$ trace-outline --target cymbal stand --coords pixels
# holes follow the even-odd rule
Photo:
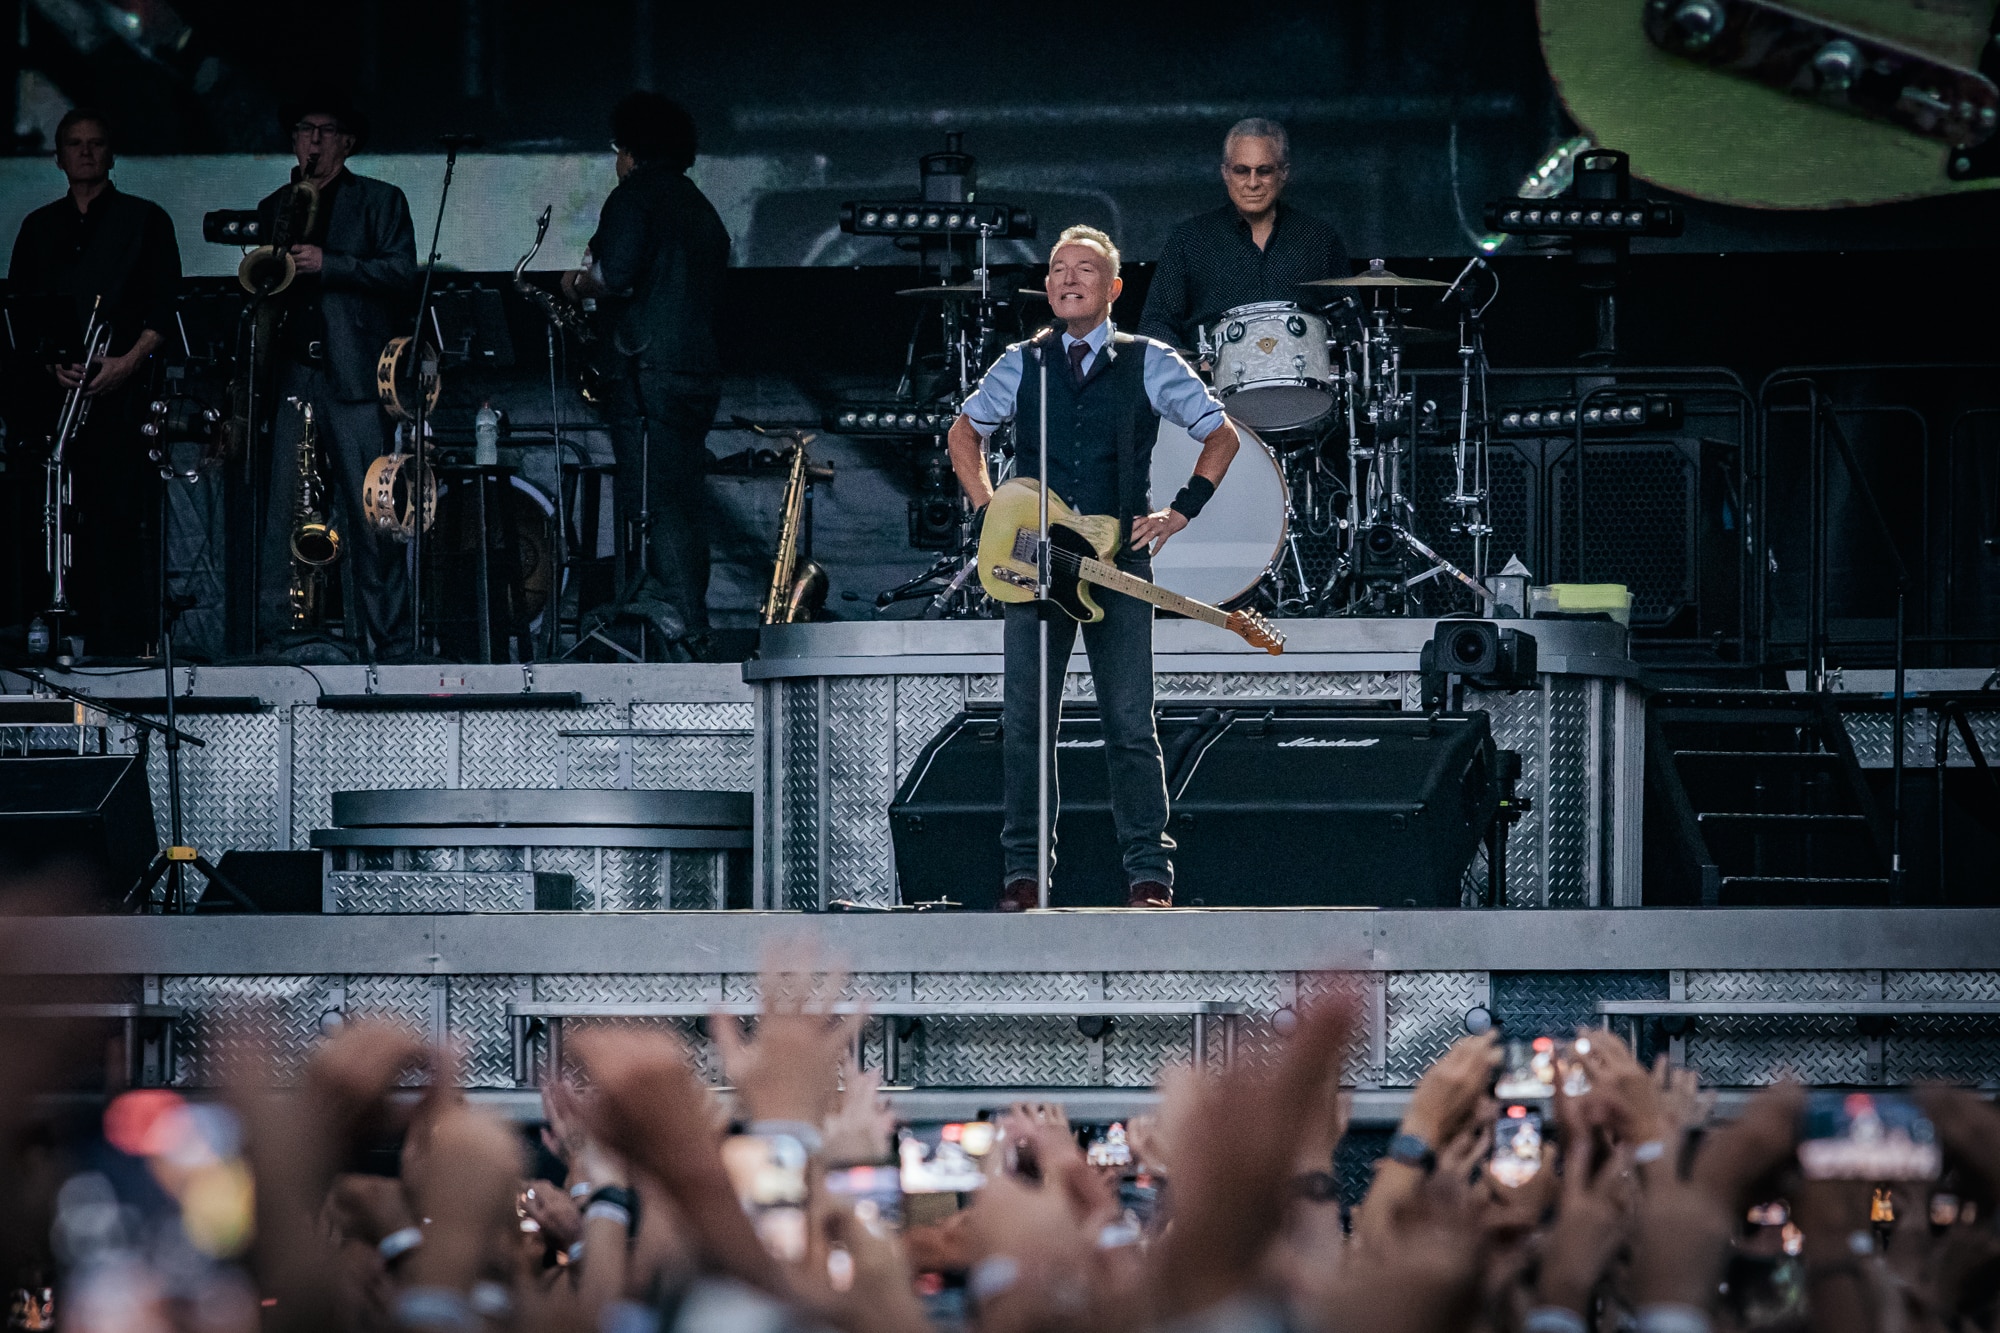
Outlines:
[[[1483,338],[1479,320],[1486,306],[1473,307],[1468,280],[1475,269],[1486,268],[1483,258],[1473,258],[1446,292],[1440,303],[1457,295],[1460,302],[1458,353],[1461,362],[1459,428],[1454,447],[1455,487],[1444,502],[1459,513],[1451,529],[1472,538],[1472,573],[1475,578],[1485,578],[1488,541],[1493,532],[1490,517],[1489,430],[1485,408]],[[1471,429],[1471,412],[1475,366],[1480,370],[1480,426],[1475,444]],[[1471,487],[1467,487],[1468,444],[1473,442]]]

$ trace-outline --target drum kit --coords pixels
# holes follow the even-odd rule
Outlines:
[[[1251,606],[1284,616],[1413,615],[1425,610],[1418,588],[1434,579],[1454,580],[1483,605],[1492,599],[1483,582],[1490,534],[1480,313],[1469,294],[1476,260],[1453,282],[1397,275],[1378,258],[1361,273],[1305,283],[1300,301],[1263,301],[1229,309],[1200,325],[1196,347],[1182,351],[1214,387],[1244,444],[1199,520],[1174,537],[1154,559],[1154,581],[1178,593],[1221,606]],[[1453,456],[1454,482],[1445,498],[1451,533],[1469,539],[1471,570],[1452,564],[1418,535],[1412,486],[1419,412],[1401,367],[1406,346],[1452,335],[1415,321],[1455,323],[1460,370],[1460,412]],[[947,347],[961,402],[994,352],[994,296],[983,264],[972,283],[909,289],[903,295],[943,301]],[[919,593],[931,598],[925,617],[983,616],[977,581],[963,577],[969,552],[947,554],[930,573],[877,601],[882,605]],[[1162,420],[1153,453],[1150,487],[1154,496],[1174,495],[1189,475],[1202,446],[1183,429]],[[1011,444],[1005,429],[989,440],[997,480],[1011,473]]]

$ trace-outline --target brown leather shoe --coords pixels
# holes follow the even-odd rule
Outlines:
[[[1168,885],[1155,881],[1142,881],[1131,885],[1128,894],[1128,908],[1171,908],[1173,904],[1172,890]]]
[[[997,910],[1004,913],[1022,912],[1039,907],[1039,887],[1037,879],[1023,878],[1007,882],[1000,893]]]

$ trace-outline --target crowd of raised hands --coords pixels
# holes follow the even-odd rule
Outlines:
[[[1650,1071],[1609,1031],[1570,1044],[1585,1092],[1552,1098],[1525,1170],[1495,1170],[1497,1037],[1467,1037],[1446,1050],[1415,1087],[1391,1151],[1345,1192],[1331,1176],[1347,1113],[1339,1081],[1357,1018],[1338,1000],[1302,1007],[1254,1057],[1165,1073],[1157,1112],[1129,1125],[1130,1164],[1094,1166],[1057,1105],[1015,1105],[997,1117],[980,1187],[883,1208],[828,1189],[828,1172],[897,1160],[896,1124],[874,1076],[853,1063],[858,1017],[834,1011],[845,981],[796,951],[766,971],[755,1029],[718,1016],[708,1026],[729,1093],[708,1084],[686,1042],[663,1031],[608,1027],[569,1034],[570,1069],[545,1087],[541,1154],[517,1126],[466,1100],[452,1057],[387,1024],[355,1020],[323,1040],[294,1089],[234,1088],[226,1124],[169,1094],[127,1105],[106,1134],[179,1201],[177,1234],[151,1232],[112,1168],[75,1160],[34,1132],[34,1106],[17,1094],[5,1109],[14,1202],[5,1239],[17,1272],[44,1263],[60,1327],[100,1333],[161,1330],[492,1329],[713,1333],[1095,1330],[1349,1330],[1393,1333],[1790,1328],[1889,1332],[1993,1327],[2000,1272],[2000,1111],[1971,1093],[1937,1087],[1918,1095],[1944,1153],[1937,1179],[1894,1183],[1800,1178],[1797,1153],[1803,1089],[1777,1084],[1717,1115],[1690,1072],[1659,1062]],[[362,1144],[399,1141],[397,1175],[355,1171]],[[780,1182],[770,1198],[730,1160],[747,1152]],[[246,1217],[236,1229],[212,1195],[233,1180]],[[14,1303],[17,1327],[42,1319],[30,1294]]]

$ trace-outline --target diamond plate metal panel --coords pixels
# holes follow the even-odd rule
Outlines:
[[[1863,1084],[1873,1081],[1867,1041],[1856,1034],[1851,1020],[1843,1017],[1795,1018],[1725,1018],[1704,1016],[1684,1042],[1685,1060],[1708,1084],[1722,1086],[1760,1086],[1789,1075],[1807,1084]]]
[[[599,910],[658,910],[668,902],[667,863],[662,851],[650,849],[604,848],[601,853],[592,888],[593,905]]]
[[[1545,675],[1543,679],[1549,706],[1549,722],[1546,759],[1549,775],[1546,818],[1548,831],[1547,906],[1574,908],[1588,906],[1585,862],[1593,850],[1590,835],[1590,807],[1597,786],[1590,768],[1589,696],[1597,684],[1583,677]]]
[[[1568,1034],[1579,1026],[1604,1026],[1594,1007],[1599,1000],[1666,1000],[1669,994],[1667,973],[1663,972],[1583,972],[1491,973],[1491,1010],[1511,1035]]]
[[[967,974],[947,973],[917,974],[913,979],[913,997],[920,1001],[978,1001],[1087,1000],[1093,998],[1097,973],[985,973]]]
[[[1104,998],[1108,1001],[1235,1001],[1250,1005],[1255,1012],[1270,1012],[1282,1005],[1281,982],[1289,980],[1289,974],[1260,972],[1109,972],[1104,975]]]
[[[527,994],[531,978],[506,975],[490,976],[454,976],[449,979],[447,1022],[449,1034],[462,1053],[462,1068],[466,1086],[476,1088],[514,1087],[511,1041],[505,1006],[518,995]]]
[[[522,873],[487,874],[464,872],[342,872],[332,872],[325,877],[337,914],[508,911],[532,910],[534,905],[533,875]]]
[[[331,794],[335,791],[404,788],[441,788],[446,785],[449,730],[445,715],[426,713],[368,714],[300,707],[295,710],[291,847],[306,848],[310,831],[331,825]]]
[[[558,737],[558,746],[568,746],[565,787],[578,789],[614,789],[620,787],[620,739],[613,737]]]
[[[710,974],[576,974],[572,975],[541,975],[533,978],[533,993],[536,1000],[552,1002],[634,1003],[652,1001],[694,1002],[704,1000],[715,978]]]
[[[1322,972],[1297,975],[1297,1000],[1302,1005],[1337,995],[1343,997],[1356,1014],[1356,1022],[1342,1061],[1342,1082],[1381,1082],[1381,1072],[1371,1068],[1372,1024],[1372,988],[1377,978],[1368,974]],[[1273,1055],[1282,1039],[1267,1021],[1245,1022],[1238,1036],[1238,1059],[1265,1059]],[[1217,1058],[1213,1040],[1210,1058]]]
[[[1392,1085],[1411,1085],[1464,1031],[1464,1015],[1469,1008],[1489,1001],[1488,973],[1480,972],[1393,972],[1386,975],[1387,1024],[1384,1081]]]
[[[161,978],[161,1002],[182,1007],[187,1016],[175,1025],[175,1087],[220,1088],[237,1081],[295,1083],[319,1035],[321,1015],[326,1010],[327,978],[316,976],[241,977],[170,976]]]
[[[676,910],[701,910],[722,908],[725,889],[727,852],[689,850],[671,850],[667,853],[669,889],[669,905]]]
[[[846,1000],[891,1000],[903,995],[903,988],[911,979],[909,972],[855,973],[847,978],[839,993],[839,998]],[[754,973],[733,973],[724,975],[722,983],[722,998],[733,1003],[756,1002],[760,997],[759,975]]]
[[[725,736],[634,737],[632,744],[632,780],[634,788],[657,789],[752,791],[756,780],[756,740],[753,734],[754,705],[747,703],[633,703],[632,726],[636,729],[697,728],[704,729],[741,728],[744,734]]]
[[[505,872],[526,870],[526,849],[515,847],[499,847],[486,846],[461,848],[464,870],[471,872]]]
[[[2000,1001],[2000,971],[1891,971],[1883,973],[1883,997],[1888,1000],[1979,1001]]]
[[[780,821],[781,863],[776,869],[777,898],[785,909],[814,911],[820,909],[820,739],[819,680],[783,683],[780,708],[782,780]]]
[[[1001,1019],[932,1017],[923,1019],[915,1045],[915,1066],[921,1083],[932,1086],[1031,1086],[1078,1087],[1093,1085],[1087,1044],[1071,1020],[1062,1018],[1011,1018]]]
[[[1476,706],[1487,712],[1496,748],[1515,751],[1521,756],[1522,773],[1516,790],[1531,799],[1532,807],[1509,834],[1507,849],[1509,906],[1541,906],[1546,883],[1543,835],[1545,815],[1542,788],[1545,761],[1541,721],[1542,694],[1537,690],[1516,692],[1486,692],[1476,695]]]
[[[177,719],[183,730],[207,743],[202,746],[182,746],[180,763],[185,840],[216,860],[227,850],[281,850],[290,846],[290,830],[281,827],[280,718],[276,713],[199,715]],[[165,747],[157,743],[148,746],[147,767],[156,827],[163,839],[172,827]]]
[[[355,975],[337,979],[345,985],[344,1017],[350,1021],[365,1018],[388,1021],[406,1028],[427,1040],[430,1035],[433,979],[425,976],[386,975]]]
[[[1102,1081],[1106,1086],[1126,1088],[1147,1088],[1157,1083],[1163,1067],[1191,1063],[1193,1055],[1193,1019],[1161,1016],[1116,1018],[1113,1028],[1104,1038],[1104,1073]],[[1220,1029],[1211,1036],[1212,1041],[1220,1043]]]
[[[1889,713],[1844,713],[1840,716],[1861,767],[1889,768],[1892,764],[1893,719]],[[1936,715],[1915,707],[1906,716],[1904,754],[1907,767],[1934,768],[1936,737]],[[1990,765],[2000,754],[2000,714],[1989,712],[1969,712],[1972,729]],[[1947,727],[1948,742],[1947,767],[1970,767],[1973,761],[1955,724]]]
[[[908,776],[923,748],[963,709],[965,698],[963,678],[950,676],[903,676],[895,678],[895,742],[896,764],[894,786],[899,789]]]
[[[894,902],[894,863],[887,809],[894,795],[895,741],[892,679],[885,677],[849,677],[830,680],[828,690],[827,891],[830,897],[886,907]]]
[[[1686,998],[1691,1001],[1863,1000],[1876,998],[1875,981],[1871,973],[1860,971],[1689,971],[1685,973]]]
[[[1352,1128],[1344,1135],[1335,1149],[1333,1169],[1339,1184],[1341,1201],[1350,1208],[1359,1206],[1373,1182],[1375,1163],[1386,1154],[1392,1131],[1386,1128]]]
[[[1178,673],[1168,672],[1156,675],[1156,696],[1163,699],[1190,698],[1279,698],[1377,700],[1402,698],[1402,672],[1319,672],[1315,673],[1209,672]]]
[[[474,711],[463,715],[460,747],[461,785],[466,788],[559,788],[563,738],[557,737],[558,730],[616,727],[618,710],[609,704],[562,710]]]

